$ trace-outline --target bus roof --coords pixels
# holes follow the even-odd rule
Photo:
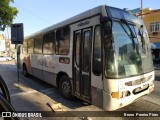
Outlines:
[[[102,15],[106,13],[103,13],[103,9],[105,9],[105,5],[101,5],[101,6],[96,7],[92,9],[86,11],[75,16],[63,21],[48,27],[35,33],[30,35],[26,37],[25,38],[25,39],[36,36],[37,35],[45,33],[58,28],[68,25],[81,20],[88,18],[95,15],[102,14]]]

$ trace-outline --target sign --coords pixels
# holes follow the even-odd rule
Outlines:
[[[11,44],[23,44],[24,37],[23,30],[23,23],[19,23],[15,24],[12,24],[11,27]]]

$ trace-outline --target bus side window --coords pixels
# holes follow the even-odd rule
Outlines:
[[[101,75],[101,66],[102,68],[101,63],[101,36],[100,25],[97,25],[94,30],[94,37],[93,52],[93,73],[98,76]]]
[[[42,39],[42,35],[38,35],[40,36],[36,36],[34,42],[34,53],[37,54],[41,54],[42,52],[42,43],[43,43]]]
[[[62,55],[66,55],[69,54],[69,50],[70,46],[69,43],[70,45],[70,29],[68,25],[67,27],[65,27],[56,31],[56,54]]]
[[[29,39],[27,43],[27,46],[28,50],[27,50],[29,54],[33,54],[34,46],[34,39]]]
[[[55,32],[53,31],[51,32],[47,33],[49,34],[44,35],[43,40],[43,54],[54,54],[55,52]]]
[[[23,51],[22,49],[23,53],[23,54],[27,54],[27,41],[26,39],[23,43],[23,48],[22,46]]]

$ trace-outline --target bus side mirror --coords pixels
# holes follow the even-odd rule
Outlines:
[[[107,17],[103,17],[101,18],[102,22],[101,20],[102,35],[104,37],[102,37],[104,44],[104,49],[107,50],[111,49],[112,43],[112,21]]]

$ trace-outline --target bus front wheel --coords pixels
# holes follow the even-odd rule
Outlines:
[[[71,100],[73,99],[72,90],[71,82],[68,76],[66,75],[65,75],[61,77],[59,83],[59,87],[60,91],[62,94],[64,98]]]

